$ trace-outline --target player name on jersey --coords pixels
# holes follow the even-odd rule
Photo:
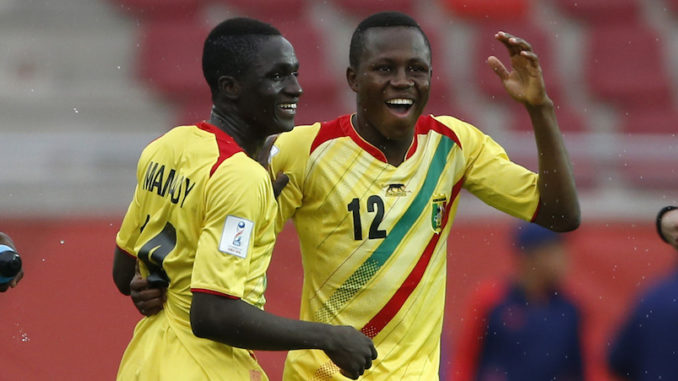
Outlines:
[[[178,205],[181,200],[180,207],[182,207],[188,195],[194,187],[195,183],[185,176],[178,173],[174,168],[170,168],[168,173],[165,176],[165,165],[151,161],[148,166],[145,176],[145,180],[142,185],[144,190],[151,192],[156,192],[159,196],[164,197],[169,196],[169,200],[173,203]]]

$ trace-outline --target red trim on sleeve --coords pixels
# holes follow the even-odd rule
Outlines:
[[[125,250],[123,249],[118,245],[116,245],[116,246],[120,252],[121,252],[136,260],[138,258],[135,255],[131,254]]]
[[[441,234],[434,234],[429,242],[412,270],[405,280],[390,300],[384,306],[361,330],[362,333],[371,338],[373,338],[389,323],[398,312],[407,299],[417,287],[423,277],[432,256],[434,250],[440,238]],[[450,199],[446,206],[442,224],[442,230],[444,230],[447,224],[452,204],[457,197],[461,189],[463,182],[463,177],[454,185]]]
[[[202,293],[220,296],[235,300],[239,300],[242,298],[235,296],[234,296],[216,291],[207,289],[197,288],[191,288],[191,292],[194,293]]]
[[[494,283],[488,283],[479,288],[470,298],[467,311],[464,315],[463,326],[460,331],[454,351],[452,366],[452,371],[448,381],[466,381],[475,379],[477,371],[477,367],[483,344],[487,328],[487,320],[491,311],[504,296],[507,289],[505,284],[497,285]]]
[[[209,172],[211,177],[221,164],[224,161],[238,152],[245,152],[235,141],[232,137],[217,127],[206,122],[201,122],[195,125],[200,129],[211,133],[215,135],[215,139],[219,150],[219,156]]]

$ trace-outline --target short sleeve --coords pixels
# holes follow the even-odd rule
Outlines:
[[[509,160],[505,150],[489,136],[483,133],[473,126],[463,123],[462,127],[454,130],[460,139],[466,162],[464,188],[489,205],[513,216],[525,220],[531,220],[535,215],[539,202],[538,175],[531,171]]]
[[[204,292],[242,298],[252,277],[252,262],[262,255],[270,255],[275,239],[273,224],[275,213],[275,204],[269,178],[263,168],[240,152],[220,165],[208,182],[205,199],[205,219],[198,243],[193,270],[191,284],[192,291]]]

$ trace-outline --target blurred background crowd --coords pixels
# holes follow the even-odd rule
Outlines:
[[[364,16],[382,10],[401,10],[413,16],[426,32],[433,48],[434,75],[428,113],[454,115],[473,124],[499,141],[512,159],[536,170],[536,149],[525,110],[514,106],[485,62],[489,54],[508,60],[505,50],[492,36],[500,29],[529,40],[540,57],[547,84],[573,163],[582,206],[583,227],[570,235],[568,288],[582,307],[584,324],[584,356],[588,376],[595,381],[611,379],[603,361],[612,333],[641,291],[675,265],[675,252],[659,240],[654,229],[654,217],[661,206],[678,203],[678,38],[678,0],[95,0],[0,0],[0,230],[11,234],[24,256],[25,277],[21,286],[0,302],[3,317],[11,316],[0,330],[0,341],[12,355],[0,361],[1,370],[24,379],[112,378],[137,316],[128,300],[116,294],[109,275],[115,234],[134,187],[136,162],[143,146],[173,126],[207,119],[211,102],[200,70],[202,44],[209,29],[224,18],[245,15],[273,23],[292,42],[301,63],[299,80],[304,90],[297,116],[298,124],[330,119],[356,108],[344,78],[351,32]],[[442,375],[452,374],[454,347],[470,294],[487,281],[508,275],[512,267],[510,220],[465,194],[450,240],[448,296]],[[290,316],[296,316],[301,275],[294,230],[289,226],[279,240],[271,270],[268,309]],[[279,354],[262,353],[260,358],[274,380],[282,364]]]

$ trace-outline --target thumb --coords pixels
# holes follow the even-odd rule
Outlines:
[[[494,56],[490,56],[487,60],[487,63],[490,67],[499,77],[502,81],[503,81],[507,80],[509,76],[509,72],[508,71],[504,65],[498,58]]]

